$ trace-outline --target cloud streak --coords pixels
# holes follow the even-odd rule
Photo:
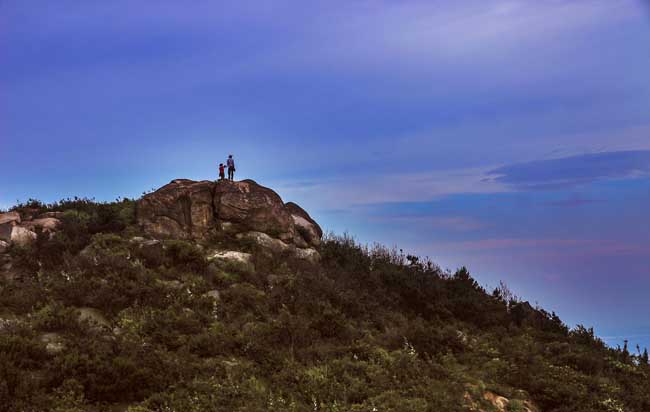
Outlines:
[[[646,256],[650,251],[650,245],[627,243],[616,240],[589,239],[535,238],[487,238],[478,240],[468,241],[435,243],[436,247],[466,252],[491,254],[497,251],[506,251],[510,253],[549,258],[569,258],[603,256]]]
[[[627,151],[586,154],[556,159],[541,160],[505,166],[490,171],[491,181],[505,184],[516,187],[520,190],[555,190],[583,185],[600,180],[644,177],[650,175],[650,151],[642,150],[640,151]]]

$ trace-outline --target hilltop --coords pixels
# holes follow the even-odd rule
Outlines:
[[[50,205],[32,200],[0,215],[0,411],[397,411],[641,412],[650,410],[648,353],[631,354],[628,348],[610,349],[587,327],[568,328],[558,316],[514,297],[505,286],[486,292],[464,267],[452,273],[442,270],[433,262],[380,246],[368,248],[345,236],[325,235],[316,221],[296,203],[285,203],[274,191],[249,180],[238,182],[177,179],[140,199],[101,203],[85,199],[67,199]]]

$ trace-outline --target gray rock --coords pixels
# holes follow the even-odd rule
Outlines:
[[[86,307],[82,307],[77,309],[78,315],[78,320],[81,322],[86,322],[90,324],[97,329],[103,329],[110,330],[111,326],[110,322],[106,318],[100,311],[94,308]]]
[[[63,339],[60,334],[56,333],[47,333],[40,335],[40,341],[46,345],[45,348],[46,352],[50,354],[56,354],[60,353],[65,350],[65,344]]]
[[[280,253],[285,252],[295,247],[284,242],[278,239],[273,238],[267,234],[262,232],[251,231],[251,232],[240,233],[236,235],[236,238],[249,240],[254,242],[260,246],[274,253]]]
[[[308,261],[312,263],[316,263],[320,261],[321,257],[318,251],[312,248],[300,249],[302,248],[296,248],[294,253],[297,258],[302,259]]]
[[[8,249],[10,245],[9,244],[9,243],[2,240],[0,240],[0,254],[4,254]]]
[[[215,289],[216,290],[211,290],[205,293],[204,296],[209,297],[215,300],[220,300],[220,295],[219,291]]]
[[[288,202],[285,206],[291,215],[297,230],[301,237],[308,243],[313,246],[318,247],[320,243],[323,233],[319,225],[311,217],[307,212],[298,205],[292,202]]]
[[[251,262],[252,254],[236,251],[228,251],[218,250],[212,252],[208,254],[207,259],[208,261],[219,260],[230,262],[234,262],[247,264]]]
[[[236,251],[228,251],[218,250],[208,253],[207,260],[212,263],[223,269],[227,269],[230,267],[234,267],[244,272],[252,273],[255,271],[255,267],[252,261],[252,254]]]

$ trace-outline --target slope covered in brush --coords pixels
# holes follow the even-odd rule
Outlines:
[[[292,219],[284,219],[290,239],[278,229],[252,236],[248,217],[220,219],[216,202],[206,202],[210,222],[200,236],[152,236],[132,200],[104,203],[76,199],[49,205],[33,202],[15,208],[23,226],[47,214],[60,222],[51,230],[32,224],[35,240],[8,244],[0,255],[0,411],[449,411],[649,411],[650,401],[647,357],[608,348],[586,327],[569,330],[557,316],[513,298],[505,287],[488,293],[463,268],[453,273],[442,272],[435,264],[382,247],[367,248],[346,237],[327,236],[318,242]],[[299,251],[313,248],[317,253],[307,257]]]

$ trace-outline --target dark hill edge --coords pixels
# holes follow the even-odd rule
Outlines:
[[[568,329],[557,316],[518,300],[504,287],[487,294],[464,268],[452,273],[441,271],[434,263],[378,246],[370,249],[347,237],[325,236],[307,214],[249,182],[239,185],[178,180],[137,201],[98,203],[85,199],[70,199],[47,206],[35,201],[16,207],[11,225],[33,232],[37,239],[8,245],[0,254],[0,412],[22,410],[98,411],[109,410],[137,412],[174,410],[321,411],[650,411],[648,356],[606,347],[589,328]],[[312,224],[319,241],[302,248],[294,242],[298,235],[307,244],[308,228],[296,216]],[[260,218],[269,212],[239,205],[242,198],[258,199],[247,205],[273,204],[273,218]],[[60,221],[51,230],[31,222],[47,218]],[[321,260],[302,259],[297,251],[316,250]],[[166,230],[178,230],[179,236],[156,236],[158,224]],[[160,215],[174,222],[167,225],[156,220]],[[280,215],[291,214],[289,225]],[[255,240],[245,233],[257,233]]]

